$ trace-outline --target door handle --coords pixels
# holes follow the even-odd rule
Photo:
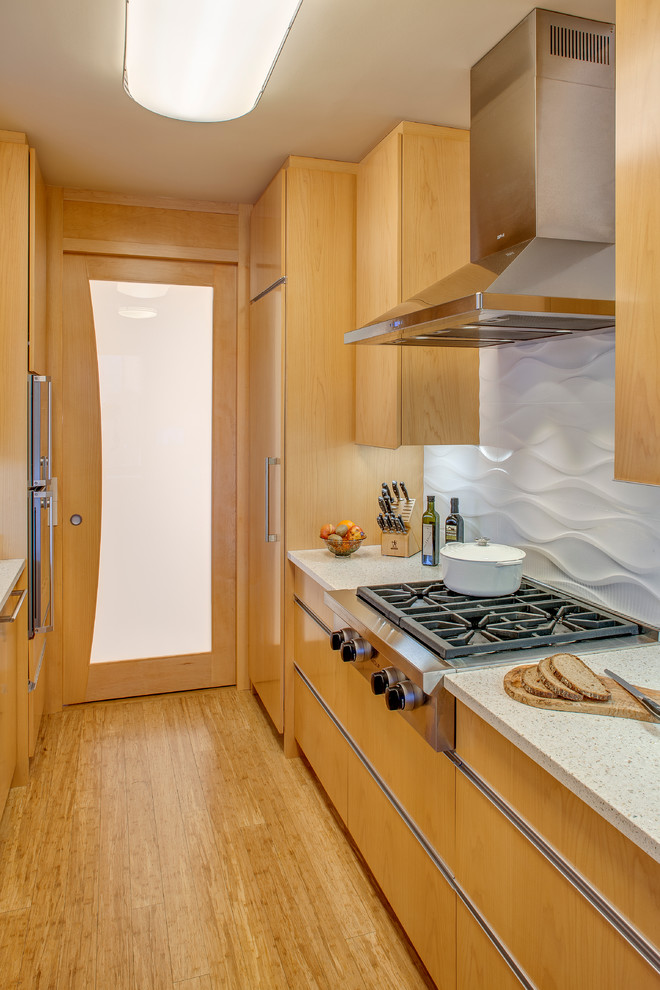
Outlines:
[[[23,589],[24,590],[14,589],[9,593],[9,597],[18,597],[18,601],[11,615],[4,615],[0,616],[0,623],[10,623],[15,621],[25,598],[27,594],[27,588]]]
[[[269,504],[269,478],[271,465],[280,465],[280,459],[275,457],[265,457],[265,542],[277,542],[279,539],[279,535],[270,533],[270,522],[269,517],[270,513]]]

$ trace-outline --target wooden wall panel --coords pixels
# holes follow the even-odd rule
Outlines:
[[[219,262],[236,262],[238,257],[238,216],[234,214],[222,214],[114,204],[73,201],[64,199],[63,230],[65,250],[81,252]]]
[[[615,475],[616,479],[659,485],[660,479],[660,294],[660,104],[657,98],[660,87],[660,60],[658,56],[658,38],[660,34],[660,5],[654,0],[618,0],[616,23],[617,66],[616,119],[616,380]]]

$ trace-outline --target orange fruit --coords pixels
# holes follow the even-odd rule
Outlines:
[[[345,525],[347,528],[349,530],[353,528],[355,524],[349,519],[345,519],[343,520],[342,520],[338,523],[336,529],[337,527]]]

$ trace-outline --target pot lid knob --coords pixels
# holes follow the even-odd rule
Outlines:
[[[490,538],[484,537],[480,537],[475,540],[476,545],[481,546],[486,546],[490,543]]]

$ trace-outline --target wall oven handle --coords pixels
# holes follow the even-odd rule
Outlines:
[[[9,593],[9,597],[18,597],[18,601],[11,615],[0,615],[0,623],[11,623],[15,621],[19,613],[20,609],[27,594],[27,588],[21,590],[16,588]]]
[[[279,539],[279,535],[270,533],[270,518],[269,495],[270,490],[269,483],[271,465],[280,465],[280,459],[275,457],[265,457],[265,542],[277,542]]]

